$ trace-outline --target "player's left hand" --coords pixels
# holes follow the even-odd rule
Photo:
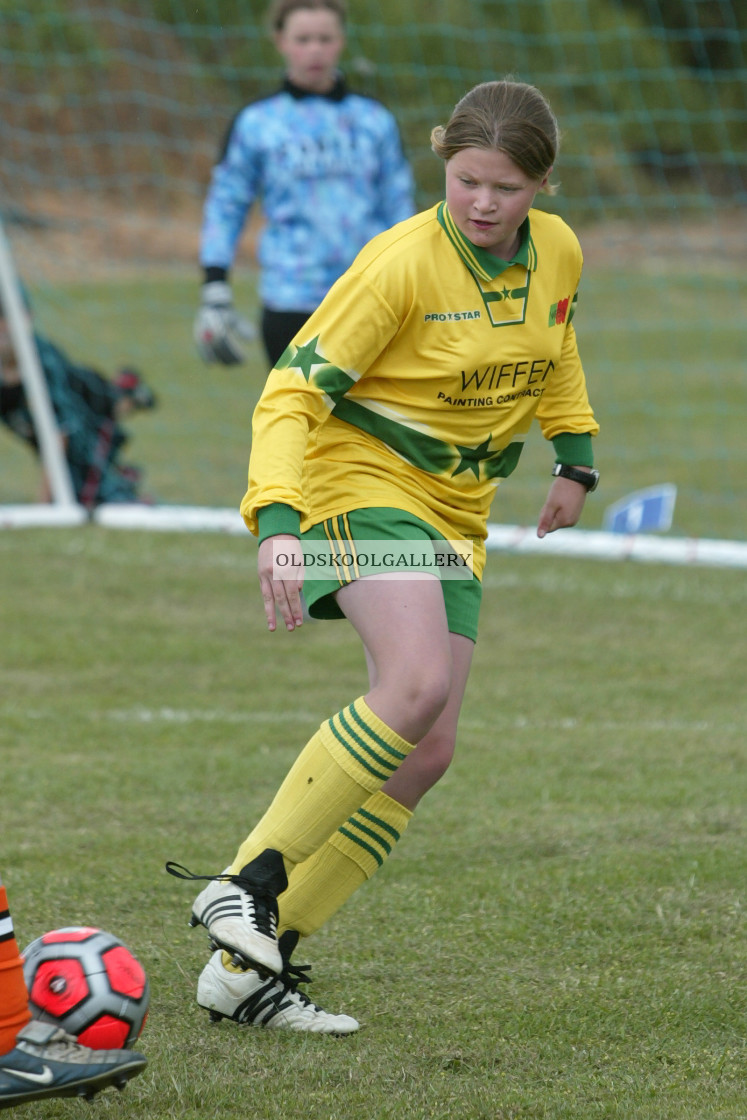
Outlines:
[[[546,501],[540,513],[537,529],[537,537],[542,538],[558,529],[575,526],[581,515],[587,493],[586,489],[581,483],[559,477],[553,481]]]

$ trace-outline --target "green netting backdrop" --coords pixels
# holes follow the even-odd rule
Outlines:
[[[600,527],[605,506],[633,491],[667,481],[679,489],[672,534],[744,539],[747,534],[744,498],[747,325],[745,312],[747,107],[745,55],[747,5],[713,0],[353,0],[344,67],[353,86],[383,99],[398,117],[424,208],[441,196],[443,167],[429,150],[429,132],[475,82],[508,74],[539,85],[553,104],[563,129],[559,196],[543,201],[577,229],[587,258],[576,325],[591,391],[602,429],[596,450],[605,485],[584,513],[584,527]],[[148,492],[161,502],[235,507],[244,489],[252,410],[266,373],[259,345],[251,345],[247,366],[231,370],[202,367],[192,347],[191,324],[199,293],[197,249],[202,200],[223,130],[240,105],[277,87],[280,62],[264,30],[264,4],[226,0],[157,0],[124,4],[45,0],[26,5],[0,0],[0,210],[19,270],[32,294],[38,327],[78,359],[110,372],[123,362],[140,366],[160,395],[160,408],[131,422],[131,458],[146,468]],[[492,514],[495,521],[531,524],[546,492],[551,455],[537,431],[516,474],[499,492]],[[0,429],[0,503],[35,501],[40,471],[25,448]],[[237,301],[248,315],[256,308],[252,246],[256,223],[247,230],[234,273]]]

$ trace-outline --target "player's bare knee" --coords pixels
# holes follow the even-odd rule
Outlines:
[[[390,679],[390,687],[400,696],[400,704],[424,725],[430,727],[438,718],[448,702],[451,684],[450,673],[444,668],[436,667],[418,672],[415,666],[415,671],[403,672],[393,675]]]

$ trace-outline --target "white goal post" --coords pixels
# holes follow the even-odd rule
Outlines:
[[[10,245],[0,217],[0,297],[32,417],[42,465],[47,477],[54,507],[52,519],[56,524],[69,513],[72,524],[85,519],[85,511],[77,502],[54,413],[28,315],[24,303]],[[38,511],[40,524],[46,520],[45,506],[40,506]],[[4,521],[9,517],[8,507],[4,508]],[[28,523],[28,506],[26,512],[24,523]]]

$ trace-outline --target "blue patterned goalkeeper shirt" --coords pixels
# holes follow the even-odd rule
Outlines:
[[[266,223],[258,240],[261,303],[272,310],[313,310],[367,242],[377,234],[414,213],[412,172],[403,154],[398,128],[393,116],[379,101],[350,92],[341,77],[328,95],[308,94],[286,80],[280,92],[242,108],[231,123],[219,160],[214,167],[204,209],[199,260],[210,280],[224,278],[232,265],[247,216],[255,200],[260,200]]]

